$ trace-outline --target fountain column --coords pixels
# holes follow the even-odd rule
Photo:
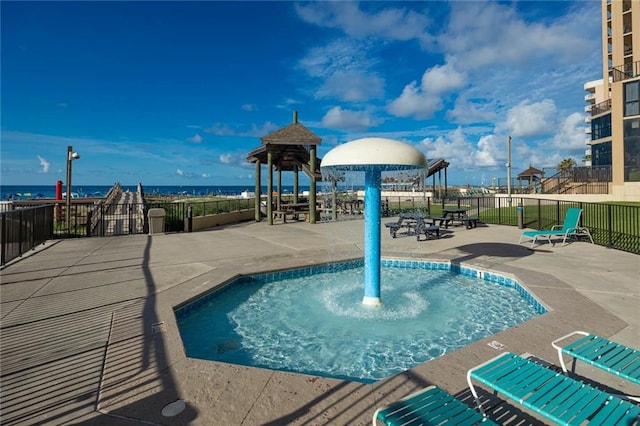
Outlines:
[[[380,280],[381,250],[381,234],[380,230],[381,226],[380,210],[381,198],[381,173],[379,169],[373,166],[365,171],[365,204],[364,217],[365,221],[364,234],[364,278],[365,282],[363,304],[376,306],[381,304]]]
[[[378,306],[382,304],[380,295],[381,235],[381,175],[383,170],[388,171],[418,169],[423,169],[427,166],[427,162],[423,154],[415,148],[402,142],[381,138],[363,138],[338,146],[330,151],[322,160],[321,168],[328,172],[352,171],[365,172],[364,249],[364,294],[363,301],[364,305]]]

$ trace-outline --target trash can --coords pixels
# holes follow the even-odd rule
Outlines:
[[[149,235],[160,234],[164,233],[165,227],[165,219],[166,213],[163,208],[153,208],[148,210],[149,228]]]
[[[517,223],[518,229],[524,229],[524,221],[523,214],[524,214],[522,202],[520,201],[517,206],[516,211],[517,209]]]

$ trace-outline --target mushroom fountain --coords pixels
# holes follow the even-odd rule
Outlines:
[[[381,237],[381,175],[383,171],[393,171],[419,169],[427,167],[427,162],[423,154],[412,146],[401,142],[389,139],[372,137],[359,139],[340,145],[328,152],[322,160],[321,167],[323,174],[329,174],[344,171],[365,171],[364,250],[364,292],[363,305],[377,306],[382,304],[380,289]]]

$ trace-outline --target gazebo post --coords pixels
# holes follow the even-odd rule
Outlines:
[[[310,145],[310,159],[309,164],[312,176],[310,178],[309,204],[310,211],[309,222],[311,224],[316,224],[316,178],[315,174],[316,168],[316,145]]]
[[[268,224],[273,225],[273,179],[273,155],[270,151],[267,154],[267,164],[268,172],[267,177],[268,181],[267,186],[267,208]]]
[[[333,221],[337,221],[337,179],[332,180],[332,219]]]
[[[282,210],[281,205],[282,207],[282,169],[281,165],[278,165],[277,172],[277,210]]]
[[[261,210],[260,212],[261,204],[261,161],[257,159],[255,169],[255,187],[254,191],[255,195],[255,221],[260,223],[261,217]]]
[[[294,191],[293,198],[293,203],[296,204],[298,203],[299,182],[298,170],[298,166],[296,164],[293,171],[294,172],[293,181],[293,193]]]

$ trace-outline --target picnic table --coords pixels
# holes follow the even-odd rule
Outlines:
[[[477,227],[478,218],[472,217],[467,216],[467,210],[462,208],[448,208],[442,210],[442,216],[438,216],[430,217],[429,219],[433,225],[439,224],[439,226],[443,226],[447,229],[450,224],[452,225],[456,222],[459,222],[460,225],[465,225],[467,229],[469,229]]]
[[[291,215],[294,220],[298,220],[298,216],[301,214],[304,214],[306,218],[310,212],[309,207],[309,203],[282,203],[279,210],[273,211],[274,220],[277,217],[281,217],[285,224],[287,215]]]
[[[428,217],[423,214],[418,212],[409,212],[405,213],[400,213],[398,221],[394,222],[389,222],[384,225],[389,228],[392,238],[396,238],[398,231],[403,228],[406,228],[406,235],[415,235],[418,241],[420,240],[420,235],[424,234],[427,239],[431,236],[439,237],[439,226],[433,224],[429,225],[424,220]]]

